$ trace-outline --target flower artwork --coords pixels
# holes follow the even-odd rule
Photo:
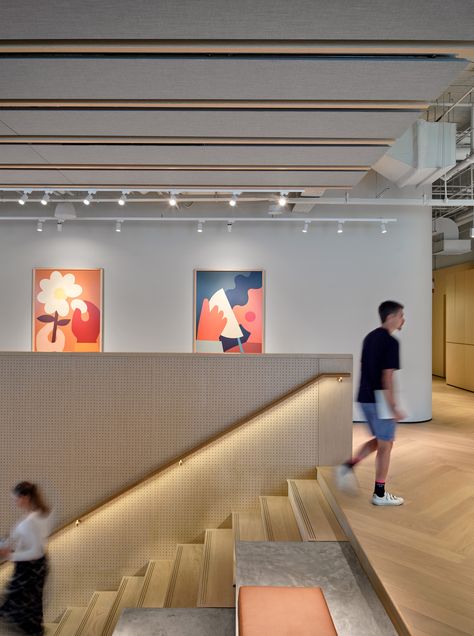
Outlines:
[[[219,271],[197,270],[195,274],[194,337],[194,351],[204,353],[263,353],[264,307],[263,271]]]
[[[65,352],[84,351],[93,352],[102,350],[102,269],[61,270],[57,269],[33,269],[33,305],[32,350],[44,352]]]

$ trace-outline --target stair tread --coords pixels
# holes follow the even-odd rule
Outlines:
[[[117,594],[103,630],[103,636],[111,636],[119,619],[123,609],[128,608],[136,607],[141,593],[144,581],[144,577],[140,576],[124,576],[116,593]]]
[[[117,593],[116,591],[96,591],[92,596],[91,600],[88,605],[83,619],[77,631],[77,636],[102,636],[104,628],[111,610],[113,606]]]
[[[235,607],[235,593],[233,585],[233,529],[206,529],[197,605],[199,607]]]
[[[284,496],[260,496],[260,502],[263,522],[267,541],[302,541],[295,517],[288,497]]]
[[[151,560],[148,565],[144,578],[144,582],[141,594],[137,604],[138,607],[149,608],[163,608],[171,570],[171,560]]]
[[[234,536],[234,541],[265,541],[265,533],[261,513],[257,511],[250,512],[244,512],[232,513],[232,525]]]
[[[288,480],[288,487],[289,497],[294,509],[295,516],[299,524],[300,530],[304,540],[313,541],[348,541],[345,534],[323,494],[319,485],[316,480]]]
[[[86,612],[86,607],[68,607],[58,623],[47,624],[45,631],[45,636],[75,636],[77,630],[83,619]],[[55,627],[53,632],[53,626]]]
[[[198,592],[200,572],[203,552],[203,544],[179,544],[177,547],[175,557],[172,565],[169,582],[164,603],[164,607],[196,607]]]

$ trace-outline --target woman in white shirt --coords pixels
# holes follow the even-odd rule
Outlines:
[[[43,591],[48,569],[48,562],[45,552],[47,540],[51,530],[51,513],[38,488],[35,484],[24,481],[16,485],[12,491],[17,505],[25,515],[12,532],[8,546],[0,548],[0,557],[14,561],[14,572],[7,586],[5,598],[0,608],[0,617],[13,624],[28,636],[43,636],[44,632],[43,623]]]

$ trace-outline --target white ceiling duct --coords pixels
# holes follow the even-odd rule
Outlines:
[[[401,188],[408,185],[415,186],[433,182],[448,170],[456,164],[456,125],[452,123],[438,122],[428,122],[419,120],[397,140],[384,156],[375,163],[373,168]]]
[[[59,203],[56,205],[54,217],[60,220],[65,220],[76,219],[77,217],[76,211],[74,205],[71,203]]]

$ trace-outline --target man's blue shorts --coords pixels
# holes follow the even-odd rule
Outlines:
[[[395,437],[395,430],[396,424],[393,419],[380,419],[378,416],[376,403],[361,403],[360,406],[366,418],[369,427],[374,437],[383,441],[393,441]]]

